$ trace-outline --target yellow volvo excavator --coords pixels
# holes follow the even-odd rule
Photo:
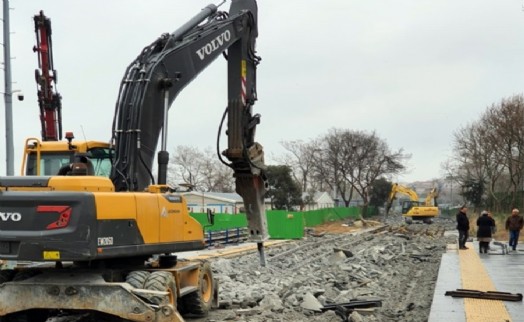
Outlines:
[[[179,260],[173,253],[204,248],[203,227],[190,216],[184,197],[166,184],[168,156],[166,149],[168,110],[180,91],[213,61],[227,50],[228,72],[228,103],[219,127],[227,120],[227,149],[218,154],[223,163],[232,168],[236,181],[236,191],[242,196],[246,210],[250,240],[256,242],[264,265],[263,243],[268,237],[263,199],[267,186],[262,146],[253,140],[260,115],[251,113],[256,99],[256,68],[260,60],[255,51],[255,41],[258,34],[256,0],[232,0],[229,12],[218,11],[218,7],[210,4],[173,33],[164,34],[144,49],[126,70],[120,86],[116,105],[110,146],[87,142],[81,148],[66,134],[67,142],[52,142],[28,141],[26,145],[32,148],[25,163],[26,176],[0,177],[0,260],[31,262],[39,265],[0,270],[0,322],[22,321],[43,322],[55,314],[94,314],[94,321],[102,321],[109,317],[126,321],[183,321],[181,314],[205,315],[216,300],[217,286],[208,262]],[[65,166],[59,156],[54,160],[48,157],[53,149],[73,154]],[[156,183],[152,172],[155,150],[161,136]]]
[[[435,187],[430,192],[423,203],[419,201],[419,196],[415,191],[407,187],[394,183],[391,189],[386,206],[386,214],[388,214],[391,208],[393,202],[396,198],[397,194],[402,194],[408,196],[409,200],[402,201],[402,215],[407,223],[412,223],[413,220],[420,220],[426,223],[431,223],[433,218],[439,215],[436,199],[438,196],[438,191]]]

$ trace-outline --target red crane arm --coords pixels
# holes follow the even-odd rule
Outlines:
[[[56,141],[62,139],[61,108],[61,96],[56,90],[56,72],[53,66],[52,46],[51,35],[51,21],[40,11],[39,15],[34,16],[36,38],[37,40],[37,45],[33,47],[33,51],[38,54],[38,59],[39,69],[35,70],[35,77],[37,85],[38,101],[40,110],[41,132],[43,141]]]

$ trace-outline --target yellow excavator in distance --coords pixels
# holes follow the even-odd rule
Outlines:
[[[427,195],[424,202],[420,202],[418,194],[413,189],[394,183],[391,189],[386,206],[386,214],[389,214],[393,202],[396,198],[397,194],[402,194],[408,196],[410,200],[405,200],[401,202],[402,210],[402,215],[405,219],[406,223],[411,224],[415,220],[420,220],[426,223],[431,223],[433,218],[439,215],[436,198],[438,197],[438,188],[433,188]]]

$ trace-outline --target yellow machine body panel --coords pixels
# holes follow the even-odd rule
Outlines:
[[[140,193],[132,192],[120,192],[116,193],[94,193],[95,197],[97,220],[101,221],[106,220],[131,220],[135,221],[145,243],[168,243],[190,241],[203,241],[204,237],[201,224],[189,215],[185,199],[180,195],[168,193],[162,194],[144,192]]]
[[[27,182],[31,182],[33,183],[28,185],[24,184],[6,187],[0,183],[0,190],[19,191],[61,191],[94,192],[114,192],[114,186],[108,178],[92,176],[58,176],[52,177],[30,176],[24,176]]]
[[[156,243],[160,242],[160,216],[156,213],[152,213],[158,211],[159,205],[158,198],[151,198],[151,194],[145,193],[135,194],[136,206],[137,222],[145,243]]]
[[[86,153],[91,148],[97,147],[108,148],[110,144],[106,142],[94,141],[73,141],[71,145],[66,141],[41,141],[36,138],[26,138],[25,151],[36,152],[40,151],[43,152],[47,152],[68,151],[72,150],[76,152],[82,153]]]
[[[413,216],[420,217],[435,217],[439,215],[438,207],[430,206],[416,206],[411,208],[408,212],[403,214],[404,217],[415,217]]]
[[[120,220],[124,219],[137,220],[137,205],[134,193],[95,193],[96,213],[96,220]],[[153,208],[152,211],[157,210],[157,208]]]
[[[114,192],[114,186],[111,181],[107,178],[103,177],[91,176],[55,176],[50,178],[48,186],[57,191],[77,191],[100,192]]]
[[[56,176],[52,177],[38,176],[25,176],[23,177],[4,177],[0,182],[0,191],[25,193],[23,199],[28,200],[24,204],[28,211],[40,211],[36,216],[43,217],[55,212],[58,220],[65,208],[71,207],[70,215],[66,217],[89,216],[92,220],[89,225],[96,225],[102,239],[97,246],[118,246],[117,241],[124,239],[131,245],[156,247],[160,249],[187,250],[204,249],[204,234],[202,226],[198,221],[190,216],[185,198],[178,194],[154,189],[149,192],[114,192],[114,187],[110,178],[91,176]],[[53,200],[53,203],[37,201],[38,200]],[[133,250],[128,250],[127,256],[132,255]],[[53,206],[55,210],[45,210]],[[89,235],[96,230],[90,229]],[[63,209],[57,212],[56,207]],[[129,239],[132,234],[134,238]]]

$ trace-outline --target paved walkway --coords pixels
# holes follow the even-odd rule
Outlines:
[[[490,291],[507,292],[515,294],[524,292],[524,245],[520,245],[520,249],[506,255],[501,246],[491,244],[491,250],[489,254],[478,254],[478,242],[471,242],[467,244],[469,249],[459,251],[455,245],[448,245],[447,253],[443,254],[429,319],[430,322],[496,322],[501,321],[524,322],[524,302],[501,301],[465,298],[454,298],[450,296],[445,296],[446,291],[454,291],[458,289],[472,289],[482,291]]]

